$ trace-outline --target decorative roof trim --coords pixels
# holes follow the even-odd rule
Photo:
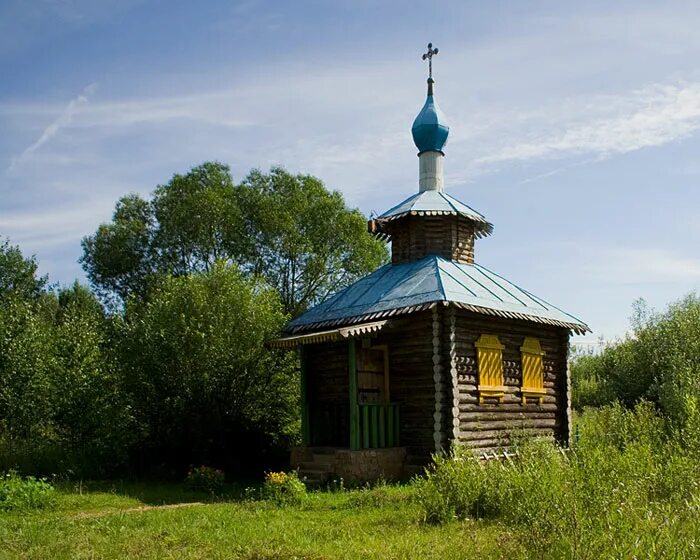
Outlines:
[[[316,329],[342,325],[352,325],[361,322],[387,318],[419,311],[431,309],[439,302],[430,303],[392,309],[368,314],[351,317],[345,317],[337,319],[323,321],[312,323],[307,323],[294,328],[289,332],[298,333]]]
[[[375,221],[379,223],[392,221],[407,216],[460,216],[470,221],[474,222],[477,226],[475,233],[478,238],[485,237],[493,233],[493,224],[484,219],[457,211],[435,210],[410,210],[405,212],[384,217],[375,218]]]
[[[430,309],[440,303],[445,306],[452,305],[458,308],[480,314],[539,323],[567,329],[577,334],[584,334],[588,332],[592,332],[588,326],[582,323],[567,322],[529,314],[492,309],[485,307],[455,302],[449,302],[444,300],[424,304],[394,309],[363,315],[300,325],[290,332],[299,333],[316,329],[342,325],[349,325],[370,320],[397,316]],[[337,331],[326,331],[329,332],[340,332],[341,328]],[[294,335],[285,338],[293,338]],[[304,336],[315,336],[312,334]],[[320,335],[326,333],[316,333]]]
[[[376,333],[382,330],[388,322],[388,320],[383,320],[370,323],[365,323],[358,325],[337,329],[306,334],[300,334],[292,335],[273,340],[268,343],[269,346],[277,348],[291,348],[299,345],[342,340],[359,336]]]
[[[582,323],[567,322],[549,318],[523,313],[498,310],[457,302],[449,302],[458,308],[477,313],[482,314],[497,316],[510,319],[515,319],[533,322],[566,328],[578,334],[584,334],[587,332],[592,332],[588,326]]]

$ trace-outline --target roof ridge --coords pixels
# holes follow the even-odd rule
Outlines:
[[[481,265],[474,263],[475,266],[485,270],[504,281],[512,284],[524,293],[531,299],[541,305],[544,304],[550,308],[546,310],[555,310],[575,320],[575,321],[588,328],[587,324],[575,316],[565,311],[534,294],[514,284],[502,276]]]
[[[458,212],[462,215],[463,212],[457,209],[452,203],[453,201],[463,206],[476,215],[481,218],[488,223],[488,221],[485,216],[481,213],[455,197],[443,191],[441,194],[452,207]]]
[[[525,307],[528,307],[527,303],[526,303],[511,290],[504,286],[499,284],[499,288],[508,294]],[[488,276],[484,271],[490,272],[489,270],[479,265],[475,266],[475,268],[481,275],[492,280]],[[504,278],[499,276],[503,281],[521,291],[523,290],[518,286],[508,280]],[[533,300],[534,302],[547,310],[548,309],[539,302],[540,301]]]
[[[433,261],[433,265],[435,269],[438,286],[439,291],[442,296],[442,300],[445,301],[447,300],[447,296],[441,276],[440,259],[441,258],[435,255],[431,255],[430,257]]]
[[[473,297],[478,297],[476,293],[465,285],[465,284],[458,279],[452,274],[444,268],[439,266],[439,272],[448,275],[454,281],[464,288],[466,290],[471,293]],[[441,257],[437,257],[440,259],[440,262],[449,263],[452,262]],[[446,298],[446,293],[445,296]]]
[[[471,264],[458,262],[435,255],[427,255],[421,259],[399,264],[387,264],[349,286],[290,322],[286,328],[288,332],[308,331],[333,325],[353,324],[359,320],[376,320],[399,314],[419,311],[437,303],[446,302],[477,313],[536,322],[569,329],[581,333],[590,330],[587,325],[574,316],[563,311],[477,263]]]

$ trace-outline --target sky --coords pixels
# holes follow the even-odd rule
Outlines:
[[[133,191],[147,196],[158,185],[206,160],[228,163],[237,182],[252,169],[281,165],[290,171],[316,175],[366,214],[382,212],[418,190],[418,161],[409,129],[425,98],[426,65],[420,58],[430,40],[440,49],[434,63],[436,97],[452,128],[445,152],[445,191],[484,214],[496,226],[493,236],[476,242],[476,261],[588,323],[594,334],[574,342],[585,345],[626,335],[634,301],[641,297],[656,310],[700,287],[700,2],[459,1],[423,2],[218,1],[178,2],[171,0],[0,0],[0,234],[37,259],[52,281],[63,284],[86,280],[79,263],[81,239],[110,219],[118,197]]]

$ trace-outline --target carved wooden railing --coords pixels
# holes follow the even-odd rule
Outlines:
[[[360,447],[365,449],[378,448],[394,447],[399,445],[399,432],[400,418],[399,405],[396,403],[380,403],[374,404],[367,403],[358,405],[359,411],[359,431]]]

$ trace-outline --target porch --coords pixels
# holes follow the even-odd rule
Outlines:
[[[398,402],[390,400],[389,350],[387,345],[377,345],[368,337],[358,339],[351,337],[342,344],[346,349],[344,375],[335,367],[341,379],[323,373],[325,364],[309,363],[309,347],[301,346],[302,446],[292,452],[292,465],[311,483],[321,483],[333,477],[362,482],[379,478],[394,479],[401,478],[407,450],[400,446],[401,409]]]
[[[351,450],[391,448],[400,446],[401,411],[399,403],[391,400],[388,345],[373,345],[369,338],[359,339],[349,338],[346,343],[347,369],[343,380],[324,375],[319,367],[310,367],[307,359],[308,347],[300,346],[302,425],[302,442],[304,446],[319,447],[346,447]]]
[[[299,472],[299,476],[309,485],[316,486],[323,484],[335,478],[341,478],[346,481],[360,483],[381,479],[390,480],[398,480],[404,477],[406,473],[405,465],[407,453],[405,448],[399,447],[353,450],[347,448],[331,447],[307,447],[303,446],[294,448],[291,455],[291,466]]]

